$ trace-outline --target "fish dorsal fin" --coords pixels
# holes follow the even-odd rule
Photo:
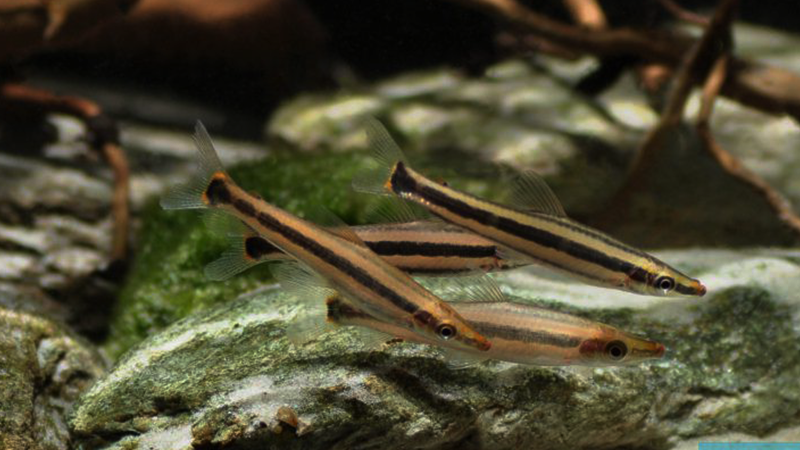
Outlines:
[[[325,207],[320,205],[316,205],[312,209],[308,216],[309,221],[321,226],[327,231],[341,238],[364,247],[366,247],[366,245],[350,226],[343,221],[340,217]]]
[[[456,370],[460,370],[476,366],[489,358],[485,356],[466,352],[449,348],[442,349],[446,365],[451,369]]]
[[[310,309],[300,312],[296,318],[287,325],[286,334],[289,341],[295,345],[302,345],[313,340],[317,340],[320,336],[336,329],[337,325],[327,320],[325,310],[320,302],[314,305],[310,305]]]
[[[391,175],[394,166],[399,162],[407,163],[403,152],[389,134],[385,127],[376,118],[370,117],[364,121],[368,144],[372,152],[372,157],[377,166],[370,170],[366,170],[359,174],[353,179],[352,186],[357,191],[383,195],[392,195],[385,186]]]
[[[385,197],[375,204],[375,206],[368,211],[366,216],[369,223],[407,223],[425,220],[430,220],[431,216],[423,209],[415,204],[397,197]]]
[[[286,292],[297,297],[300,302],[311,305],[320,304],[324,304],[326,299],[331,296],[337,295],[337,291],[329,287],[328,283],[322,278],[305,265],[296,261],[289,261],[271,267],[272,274]]]
[[[456,303],[475,302],[504,302],[508,301],[498,285],[490,275],[475,271],[464,276],[452,277],[415,277],[415,280],[445,301]]]
[[[461,289],[464,293],[462,302],[504,302],[508,301],[495,280],[488,274],[483,273],[476,275],[454,279],[456,284],[463,282],[464,284]]]
[[[543,178],[533,171],[528,170],[520,174],[515,181],[511,197],[512,206],[521,210],[528,210],[540,212],[559,217],[567,217],[562,205],[555,194],[543,179]]]

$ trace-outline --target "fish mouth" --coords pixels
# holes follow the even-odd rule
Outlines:
[[[475,341],[476,345],[477,343],[477,348],[482,351],[487,351],[492,348],[492,344],[489,340],[485,339]]]
[[[483,337],[471,337],[463,340],[463,343],[467,345],[480,351],[488,351],[492,347],[492,343],[487,339]]]
[[[697,295],[701,297],[703,296],[707,293],[707,289],[705,285],[698,281],[696,281],[696,285],[695,288],[697,292]]]

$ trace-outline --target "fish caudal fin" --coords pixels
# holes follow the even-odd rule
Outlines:
[[[244,236],[228,236],[228,247],[219,258],[206,265],[204,269],[204,273],[207,278],[214,281],[224,281],[238,274],[247,270],[263,261],[250,258],[246,252],[246,242]]]
[[[206,265],[204,272],[207,278],[216,281],[223,281],[256,265],[266,262],[285,260],[289,259],[289,257],[238,219],[220,210],[208,210],[204,216],[204,222],[209,229],[226,237],[228,242],[228,247],[218,259]]]
[[[358,175],[353,179],[352,186],[356,191],[389,196],[391,192],[386,187],[398,162],[407,164],[405,156],[382,124],[374,118],[368,118],[365,123],[368,142],[374,160],[377,166]]]
[[[196,209],[208,207],[208,200],[205,195],[209,184],[215,176],[227,176],[219,160],[210,137],[202,123],[197,121],[193,138],[199,152],[198,168],[192,179],[185,183],[175,186],[161,198],[160,204],[163,209]]]

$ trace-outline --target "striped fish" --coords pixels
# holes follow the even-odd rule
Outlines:
[[[525,265],[529,262],[513,258],[513,254],[501,251],[496,243],[459,227],[436,221],[416,221],[414,222],[356,226],[350,227],[360,241],[388,263],[412,275],[440,276],[470,274],[476,271],[490,272],[506,270]],[[293,259],[253,231],[234,223],[222,226],[211,225],[229,236],[229,247],[220,258],[206,266],[206,275],[212,280],[224,280],[262,262]]]
[[[364,246],[347,240],[270,204],[259,197],[242,190],[222,168],[210,138],[202,124],[198,122],[194,139],[200,154],[200,172],[188,184],[176,187],[160,200],[163,209],[183,209],[212,208],[233,215],[272,244],[305,265],[324,280],[330,288],[334,289],[363,311],[388,323],[393,323],[431,339],[448,340],[461,347],[486,351],[492,344],[472,328],[450,307],[399,269],[387,263]]]
[[[468,352],[452,347],[449,343],[425,338],[409,332],[405,329],[376,319],[334,295],[326,299],[324,317],[311,316],[308,320],[318,321],[318,334],[340,326],[355,326],[373,330],[363,334],[367,343],[381,343],[393,338],[442,347],[448,364],[454,367],[464,367],[489,359],[532,365],[560,366],[567,365],[604,366],[633,365],[646,360],[662,358],[665,352],[664,345],[620,330],[614,327],[587,319],[541,307],[505,301],[473,301],[461,302],[451,301],[451,305],[479,332],[492,341],[492,348],[485,352]],[[305,325],[303,332],[312,338],[314,333],[308,334],[309,325]]]
[[[524,199],[533,209],[519,209],[484,200],[430,180],[409,167],[402,153],[383,126],[374,119],[368,123],[367,134],[380,168],[353,181],[354,187],[358,190],[386,195],[393,194],[421,205],[433,214],[503,245],[550,268],[598,286],[614,288],[638,294],[664,296],[703,296],[707,290],[702,283],[685,275],[649,254],[629,246],[603,233],[569,219],[555,196],[541,179],[529,174],[522,178]]]

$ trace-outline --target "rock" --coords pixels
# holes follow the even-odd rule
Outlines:
[[[57,322],[25,312],[11,310],[0,306],[0,448],[11,450],[63,450],[70,448],[69,430],[66,425],[66,417],[76,399],[105,371],[106,363],[92,347]],[[7,297],[1,290],[0,297]]]
[[[620,447],[666,449],[684,440],[733,433],[762,437],[794,423],[800,408],[800,326],[800,303],[794,294],[800,286],[800,265],[795,254],[754,250],[742,252],[673,251],[663,256],[707,282],[711,293],[697,300],[655,299],[548,280],[530,269],[499,278],[505,292],[519,301],[543,303],[592,317],[664,342],[669,350],[665,360],[626,368],[547,368],[490,362],[459,371],[449,369],[435,348],[395,342],[378,351],[364,350],[352,329],[338,329],[315,343],[294,347],[284,338],[286,324],[301,310],[296,300],[269,286],[194,314],[155,335],[126,354],[112,372],[83,396],[70,422],[79,445],[88,448],[186,449],[195,447],[258,448],[539,448],[546,449]],[[587,291],[608,300],[590,308]]]

